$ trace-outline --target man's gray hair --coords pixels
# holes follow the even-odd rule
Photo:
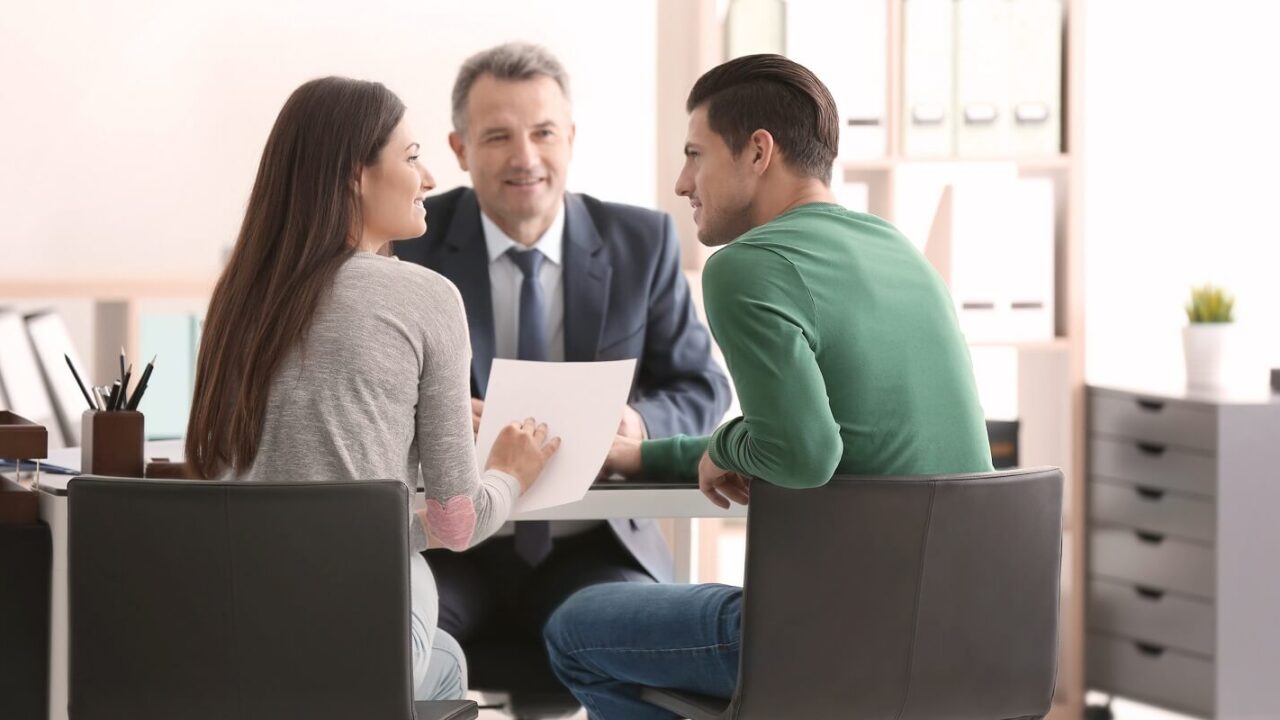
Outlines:
[[[499,80],[510,81],[526,80],[541,76],[548,77],[556,81],[567,100],[570,96],[568,73],[554,55],[541,46],[527,43],[510,42],[485,50],[470,57],[463,63],[458,73],[452,93],[452,121],[456,131],[464,135],[467,121],[466,106],[470,91],[474,84],[482,75],[489,74]]]

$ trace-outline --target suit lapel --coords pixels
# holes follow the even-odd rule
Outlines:
[[[482,398],[485,394],[495,350],[493,314],[488,255],[480,218],[480,212],[474,191],[468,189],[460,198],[449,228],[444,237],[446,252],[440,263],[440,272],[454,283],[461,293],[466,311],[472,351],[472,385]]]
[[[576,195],[566,193],[566,207],[563,280],[564,284],[564,317],[565,357],[567,361],[595,361],[607,308],[612,269],[604,252],[604,246],[584,202]]]

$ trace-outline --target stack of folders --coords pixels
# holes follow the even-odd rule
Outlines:
[[[949,282],[962,331],[971,343],[1029,342],[1049,340],[1055,335],[1054,282],[1054,188],[1050,179],[1011,179],[1004,182],[958,183],[953,186],[950,225],[951,256]]]
[[[81,409],[78,390],[73,380],[67,376],[63,355],[68,354],[77,367],[80,363],[61,319],[55,313],[38,313],[25,317],[14,311],[0,311],[0,405],[47,428],[51,447],[79,444],[78,422]]]
[[[1063,0],[903,0],[903,153],[909,157],[1017,158],[1055,156],[1062,151]]]

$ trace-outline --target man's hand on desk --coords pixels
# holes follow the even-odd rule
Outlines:
[[[615,473],[627,477],[633,477],[639,475],[642,469],[641,461],[640,440],[617,434],[609,451],[599,477],[606,478]]]
[[[630,404],[624,407],[623,415],[619,425],[618,434],[623,437],[639,441],[646,439],[646,427],[642,417]]]
[[[699,489],[712,503],[723,509],[729,509],[731,501],[743,505],[749,504],[750,486],[750,479],[735,472],[725,470],[717,466],[705,451],[699,463]]]

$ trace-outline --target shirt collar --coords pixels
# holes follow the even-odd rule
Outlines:
[[[565,206],[563,201],[559,206],[554,220],[547,230],[531,248],[541,251],[546,259],[557,265],[561,264],[565,218]],[[511,238],[481,210],[481,221],[490,263],[495,262],[513,247],[524,247]]]

